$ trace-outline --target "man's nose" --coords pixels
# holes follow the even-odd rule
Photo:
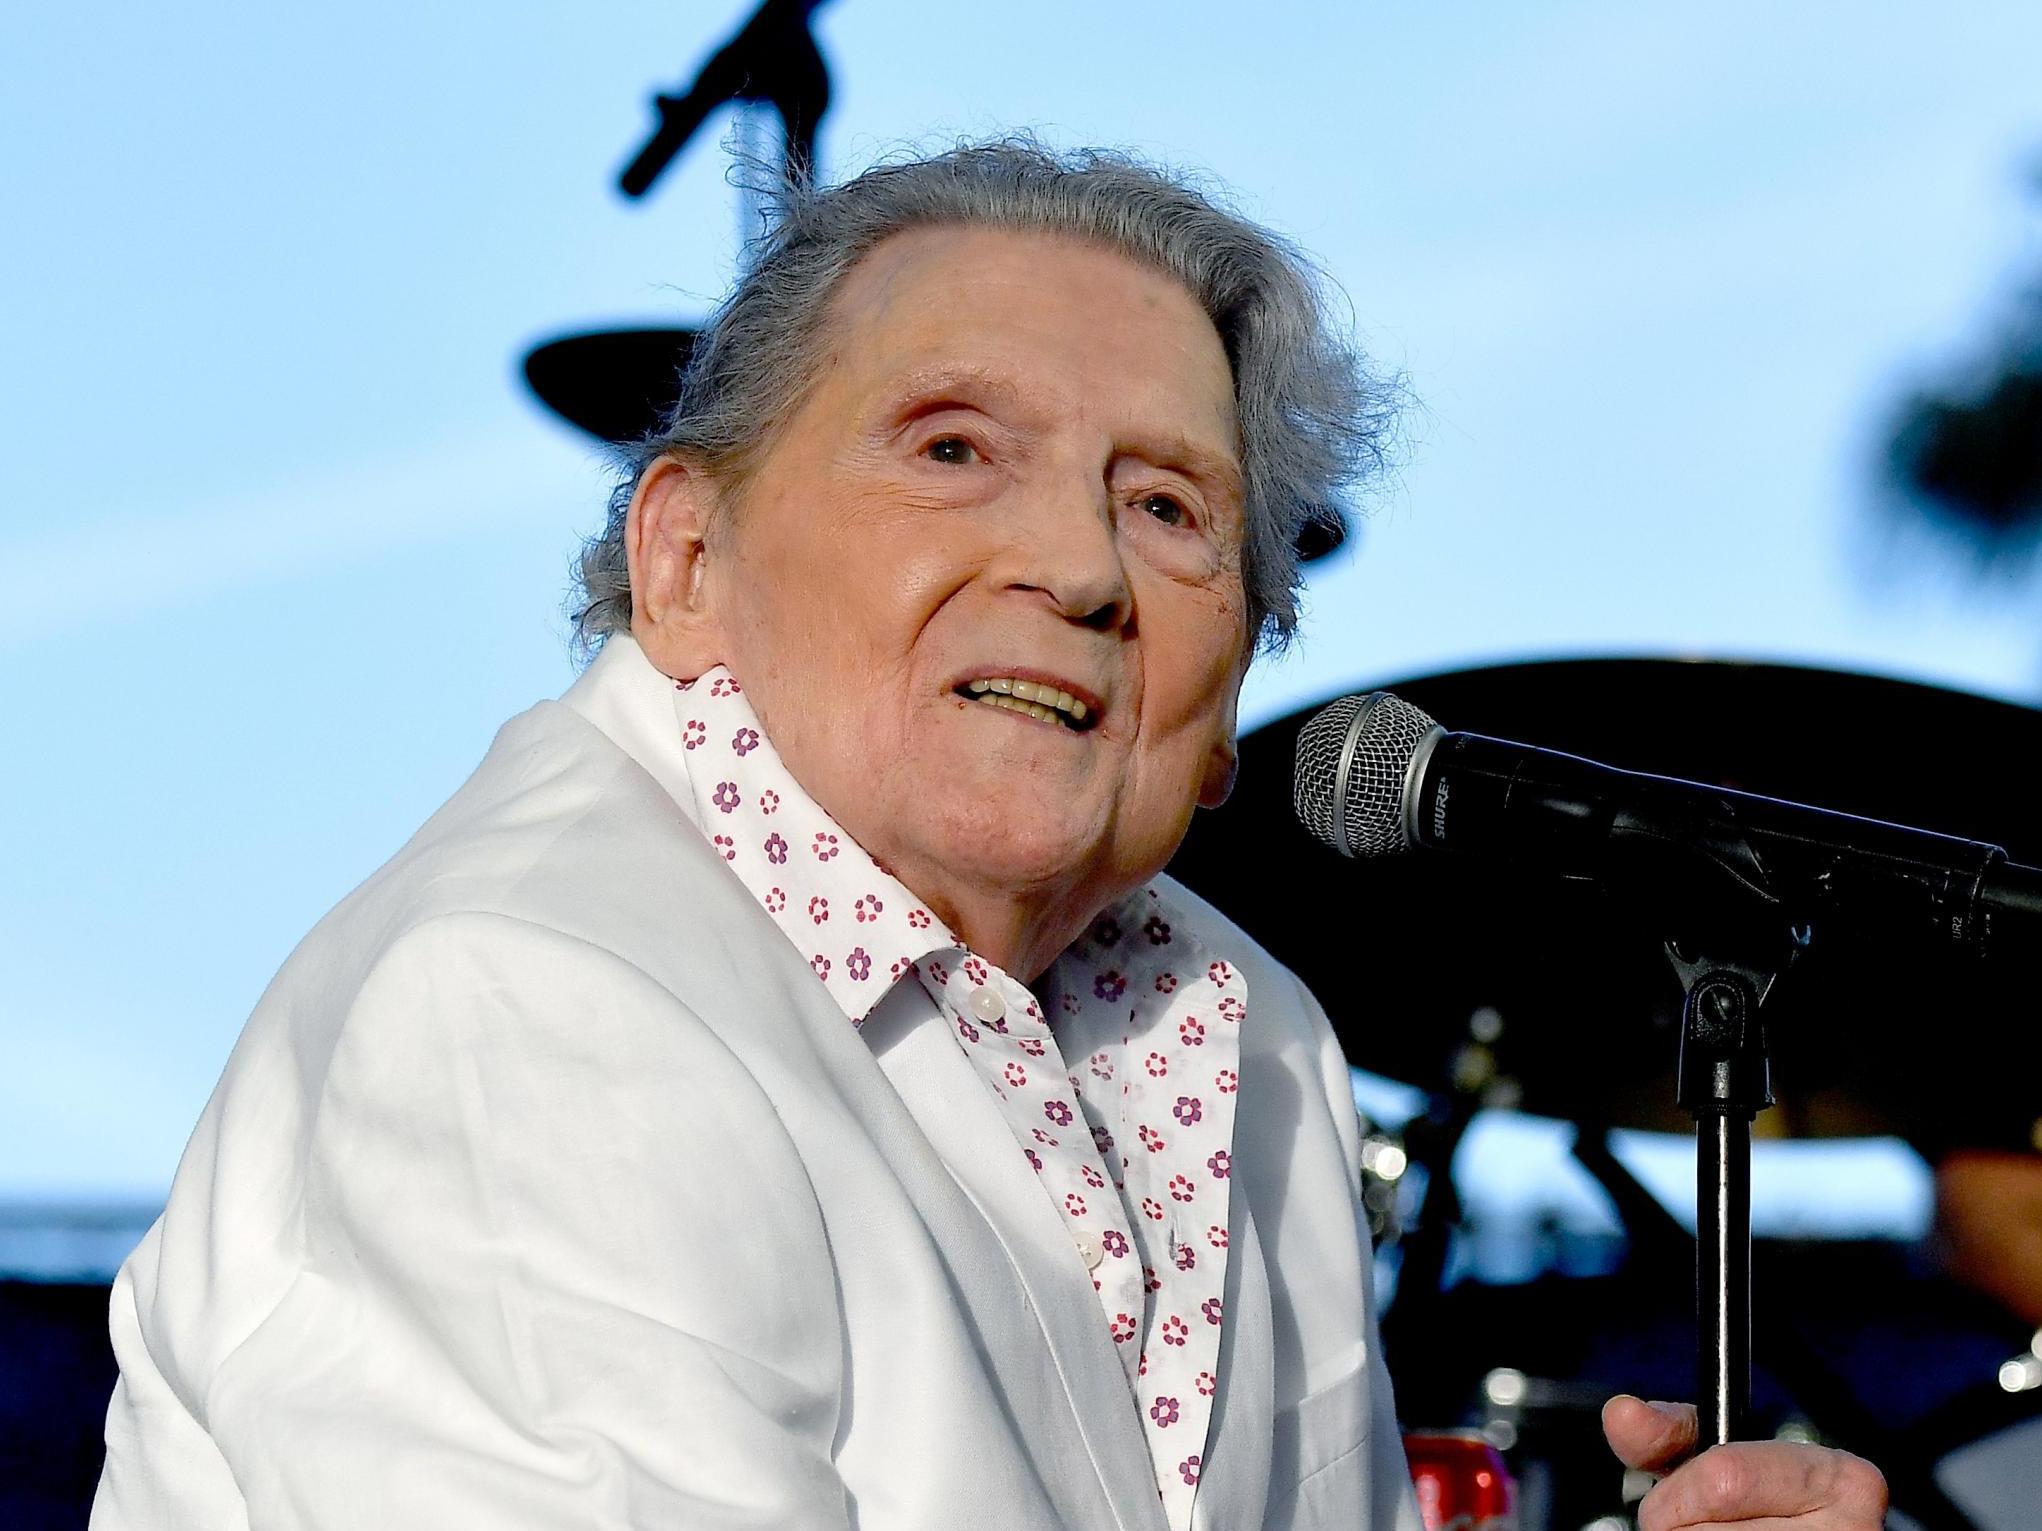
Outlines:
[[[1063,618],[1102,631],[1115,631],[1125,625],[1132,612],[1132,597],[1111,494],[1102,476],[1064,475],[1030,495],[1028,509],[1011,522],[1012,542],[1003,561],[1010,588],[1040,592]]]

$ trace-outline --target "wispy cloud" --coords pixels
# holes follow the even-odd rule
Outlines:
[[[309,572],[367,562],[402,548],[428,546],[472,533],[478,525],[511,525],[542,517],[557,521],[564,535],[595,520],[606,478],[594,456],[527,428],[448,441],[416,455],[322,466],[226,500],[162,508],[119,508],[81,523],[0,540],[0,652],[62,635],[105,619],[110,610],[125,618],[177,608],[236,589],[274,584]]]

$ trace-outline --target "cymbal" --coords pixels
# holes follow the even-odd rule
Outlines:
[[[1298,825],[1290,804],[1294,740],[1316,705],[1283,717],[1242,738],[1240,786],[1227,806],[1198,815],[1169,870],[1228,914],[1302,978],[1326,1007],[1353,1064],[1430,1088],[1493,1065],[1500,1098],[1536,1112],[1600,1125],[1686,1131],[1692,1124],[1673,1104],[1680,992],[1656,931],[1641,912],[1595,887],[1438,855],[1347,861]],[[1521,740],[1630,769],[1695,779],[2000,844],[2018,861],[2042,861],[2042,710],[1879,676],[1745,662],[1624,658],[1511,663],[1352,689],[1389,689],[1450,728]],[[1987,1129],[2023,1140],[2042,1107],[2041,975],[1961,954],[1884,949],[1852,932],[1823,931],[1768,1007],[1777,1110],[1760,1115],[1760,1134],[1843,1137],[1896,1131],[1935,1146]],[[1477,1029],[1494,1037],[1470,1054],[1469,1019],[1484,1010]]]
[[[526,357],[522,368],[528,384],[546,408],[595,438],[616,445],[632,444],[655,433],[679,397],[680,380],[698,332],[682,328],[645,328],[568,334],[536,346]]]

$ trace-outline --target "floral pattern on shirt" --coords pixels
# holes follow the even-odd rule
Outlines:
[[[1088,1271],[1148,1441],[1158,1488],[1172,1531],[1186,1531],[1208,1442],[1223,1324],[1232,1139],[1247,985],[1237,969],[1184,934],[1158,891],[1144,888],[1105,914],[1044,973],[1036,992],[973,953],[841,829],[788,774],[732,674],[720,667],[674,692],[682,758],[709,843],[777,924],[851,1023],[859,1027],[895,984],[912,972],[986,1086]]]

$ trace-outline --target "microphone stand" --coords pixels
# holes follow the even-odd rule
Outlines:
[[[1806,945],[1806,931],[1795,931],[1782,954],[1755,961],[1668,941],[1665,949],[1684,991],[1676,1100],[1695,1119],[1697,1144],[1697,1223],[1696,1272],[1698,1440],[1703,1449],[1747,1436],[1750,1424],[1752,1350],[1751,1127],[1757,1112],[1771,1106],[1766,1004],[1780,975]]]

